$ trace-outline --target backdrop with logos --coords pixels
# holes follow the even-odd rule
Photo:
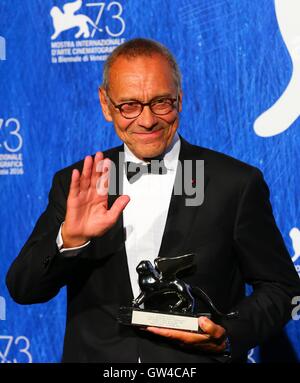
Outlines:
[[[58,362],[61,358],[65,320],[65,289],[48,303],[25,306],[18,305],[10,298],[5,283],[6,272],[32,230],[37,219],[45,207],[53,175],[58,170],[98,150],[104,150],[119,143],[112,126],[104,120],[100,109],[97,90],[101,82],[103,63],[111,51],[122,42],[134,37],[154,38],[169,47],[177,59],[183,75],[183,109],[181,116],[180,133],[190,142],[222,152],[254,165],[261,169],[270,188],[274,214],[296,268],[300,275],[300,212],[299,195],[300,165],[300,80],[300,2],[296,0],[145,0],[105,0],[98,2],[87,0],[2,0],[0,4],[0,303],[0,362]],[[263,347],[249,351],[249,362],[272,361],[300,361],[300,297],[294,297],[293,317],[282,333]]]

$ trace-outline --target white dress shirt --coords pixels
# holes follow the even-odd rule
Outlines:
[[[138,296],[140,292],[136,268],[140,261],[145,260],[153,261],[158,255],[162,240],[171,198],[175,178],[180,147],[180,140],[177,134],[164,156],[164,163],[167,169],[166,174],[143,174],[138,180],[130,184],[125,173],[123,175],[123,194],[130,196],[130,201],[123,212],[123,223],[125,231],[125,244],[129,271],[131,284],[134,297]],[[125,161],[131,161],[136,163],[147,164],[135,156],[125,144],[124,146],[124,157]]]

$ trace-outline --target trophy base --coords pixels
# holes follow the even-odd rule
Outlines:
[[[211,319],[211,314],[209,313],[186,314],[174,312],[160,312],[152,310],[146,310],[137,308],[127,307],[121,307],[119,313],[118,321],[122,324],[143,327],[149,326],[158,327],[181,330],[193,332],[197,333],[201,333],[203,331],[199,328],[198,319],[199,316],[205,316]]]

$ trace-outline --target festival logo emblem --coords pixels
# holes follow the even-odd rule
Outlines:
[[[118,1],[83,3],[83,0],[77,0],[72,2],[68,1],[62,7],[54,6],[49,11],[53,26],[53,33],[51,36],[51,61],[55,64],[60,63],[98,61],[105,61],[110,53],[119,45],[126,40],[121,36],[125,33],[126,26],[123,14],[123,5]]]
[[[12,118],[4,119],[0,117],[0,176],[7,175],[23,175],[24,173],[23,155],[22,151],[23,143],[23,139],[21,125],[20,121],[16,118]]]
[[[30,348],[30,341],[27,337],[22,335],[18,336],[14,335],[7,335],[6,331],[4,331],[5,335],[0,335],[0,363],[32,363],[33,360]],[[6,320],[6,302],[4,297],[0,296],[0,320]]]
[[[65,4],[63,7],[63,13],[56,5],[51,9],[50,14],[53,20],[53,24],[55,31],[51,38],[54,41],[63,31],[71,29],[75,27],[79,28],[78,32],[75,34],[75,38],[80,38],[82,35],[85,39],[90,37],[89,25],[98,30],[102,32],[89,17],[83,14],[75,14],[82,6],[82,0],[77,0],[77,1]]]

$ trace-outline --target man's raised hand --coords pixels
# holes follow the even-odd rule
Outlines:
[[[85,157],[82,173],[75,169],[73,170],[67,204],[67,208],[65,220],[62,228],[63,248],[76,247],[82,245],[94,237],[100,237],[112,227],[116,222],[129,201],[129,197],[125,195],[118,197],[109,210],[108,207],[108,199],[109,177],[111,162],[108,158],[103,159],[103,152],[97,152],[94,159],[90,156]]]

